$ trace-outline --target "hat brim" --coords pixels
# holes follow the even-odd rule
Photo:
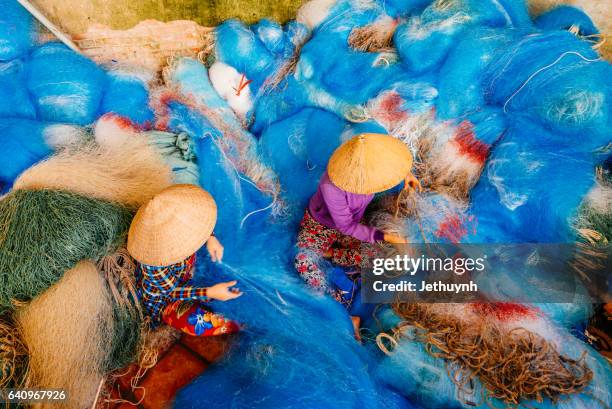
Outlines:
[[[128,251],[139,262],[147,265],[162,266],[170,265],[182,261],[196,252],[210,238],[216,222],[217,208],[213,198],[208,192],[194,185],[174,185],[157,195],[150,201],[141,207],[132,221],[128,235]]]

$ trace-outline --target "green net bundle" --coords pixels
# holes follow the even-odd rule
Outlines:
[[[81,196],[70,192],[50,190],[17,190],[10,193],[0,200],[0,311],[13,308],[15,301],[27,301],[40,294],[58,281],[63,275],[65,271],[75,266],[82,259],[97,259],[110,252],[123,242],[133,214],[122,206]]]

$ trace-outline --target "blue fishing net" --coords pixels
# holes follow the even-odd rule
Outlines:
[[[485,94],[488,100],[503,107],[504,111],[530,115],[532,120],[540,122],[556,134],[571,136],[568,142],[573,141],[576,136],[586,132],[590,137],[581,139],[581,143],[575,145],[575,149],[594,149],[609,142],[610,116],[610,83],[604,79],[609,78],[612,68],[608,62],[602,61],[591,47],[591,43],[579,40],[569,32],[559,31],[552,31],[524,37],[509,47],[505,48],[493,59],[484,72],[484,80]]]
[[[0,118],[0,151],[3,158],[0,168],[0,180],[11,184],[17,176],[26,169],[44,158],[53,152],[53,149],[49,146],[45,140],[44,132],[48,124],[33,120],[17,118]]]
[[[432,0],[382,0],[378,1],[386,14],[395,17],[407,17],[413,14],[416,14],[422,11],[425,7],[429,6]]]
[[[587,14],[578,8],[570,6],[558,6],[542,14],[535,19],[534,23],[538,28],[546,31],[551,30],[569,30],[571,27],[577,29],[580,34],[584,36],[591,36],[595,34],[599,34],[599,31]]]
[[[571,222],[577,215],[578,208],[584,197],[593,184],[594,157],[589,153],[580,153],[571,147],[554,142],[555,137],[540,126],[524,118],[515,117],[503,139],[494,149],[479,182],[471,193],[471,211],[478,220],[478,227],[474,235],[467,238],[469,242],[478,243],[504,242],[543,243],[572,243],[576,237]],[[559,166],[568,161],[572,166]]]
[[[106,80],[106,73],[90,60],[59,43],[48,43],[39,47],[32,52],[27,67],[27,88],[36,107],[39,119],[47,121],[71,123],[81,125],[87,125],[91,123],[97,118]]]
[[[472,243],[573,242],[577,239],[573,225],[580,206],[595,180],[595,166],[602,158],[593,152],[610,142],[611,116],[611,66],[592,48],[597,29],[583,12],[567,7],[555,8],[532,23],[524,1],[498,0],[431,1],[427,0],[359,2],[340,0],[313,31],[294,21],[284,26],[266,19],[251,27],[232,19],[216,28],[216,57],[252,79],[254,106],[246,128],[210,84],[206,67],[195,59],[182,59],[172,65],[167,80],[184,98],[169,99],[165,118],[153,118],[146,82],[132,76],[105,72],[91,61],[54,42],[32,49],[35,29],[32,20],[15,1],[0,2],[4,11],[0,21],[0,184],[5,191],[20,172],[53,152],[46,138],[52,122],[90,125],[101,113],[114,112],[144,127],[161,119],[169,131],[190,136],[197,158],[198,182],[214,196],[220,209],[216,232],[226,249],[224,263],[214,264],[200,253],[196,280],[203,285],[236,278],[245,295],[229,303],[214,302],[212,307],[244,325],[243,331],[233,337],[229,353],[176,396],[175,408],[197,408],[204,402],[211,406],[242,408],[409,408],[416,404],[428,408],[468,407],[445,370],[445,361],[427,354],[422,344],[403,339],[394,354],[386,358],[370,342],[360,346],[354,339],[348,313],[335,301],[311,291],[296,274],[292,260],[299,221],[333,150],[343,141],[360,132],[421,132],[427,113],[439,132],[466,124],[489,152],[481,177],[465,202],[438,191],[419,195],[421,212],[429,215],[419,227],[409,217],[400,228],[413,242],[446,240],[436,232],[449,214],[476,219],[478,223],[463,240]],[[595,377],[586,391],[555,404],[530,402],[531,406],[577,409],[609,405],[610,370],[599,356],[567,332],[581,326],[590,315],[589,294],[578,286],[573,303],[537,305],[568,337],[559,350],[574,359],[584,352]],[[393,38],[394,49],[381,52],[360,52],[347,44],[352,31],[389,16],[402,18]],[[368,102],[389,90],[397,94],[406,129],[394,129],[385,118],[375,117]],[[392,328],[400,320],[386,307],[374,317],[362,311],[365,327],[375,332]],[[342,270],[325,266],[335,286],[350,287]],[[482,387],[475,378],[474,392],[466,398],[480,408]],[[509,278],[530,278],[528,266],[517,272],[502,272]],[[295,61],[295,69],[284,73],[277,85],[269,86],[277,73]],[[460,167],[466,157],[444,158]],[[487,291],[493,294],[500,289],[493,281]],[[189,171],[189,180],[196,181],[195,167]],[[563,30],[578,26],[578,36]],[[299,60],[290,60],[301,46]],[[278,184],[280,193],[269,190]]]
[[[285,77],[277,89],[261,87],[289,55],[281,43],[279,25],[265,20],[250,29],[233,21],[221,27],[217,54],[223,61],[255,78],[256,99],[250,130],[259,136],[256,159],[268,165],[277,175],[287,218],[263,210],[270,199],[255,189],[222,152],[223,132],[211,128],[197,143],[202,174],[200,183],[222,201],[219,228],[228,253],[224,263],[216,266],[201,258],[197,279],[204,284],[237,278],[246,295],[235,301],[215,304],[215,308],[245,324],[245,330],[233,339],[231,352],[178,395],[175,408],[194,408],[199,397],[206,396],[206,402],[234,407],[394,407],[411,403],[428,408],[486,407],[481,398],[484,388],[475,378],[471,395],[459,397],[443,361],[428,354],[422,344],[404,339],[390,357],[384,358],[370,346],[354,348],[346,313],[329,299],[310,292],[297,277],[292,265],[293,247],[300,217],[335,146],[358,132],[390,132],[371,118],[366,103],[384,91],[394,90],[402,102],[398,109],[411,115],[435,111],[435,119],[456,127],[464,123],[489,153],[481,179],[471,192],[467,206],[451,196],[434,192],[420,196],[419,207],[426,216],[418,227],[410,218],[402,228],[411,241],[445,241],[438,229],[450,215],[474,222],[463,241],[474,243],[573,242],[577,238],[572,223],[587,192],[593,184],[596,158],[592,151],[609,141],[609,90],[605,80],[610,65],[596,59],[590,43],[561,31],[536,32],[524,2],[498,1],[417,2],[372,4],[337,2],[303,47],[295,72]],[[595,376],[587,391],[557,403],[555,407],[575,409],[610,400],[604,387],[611,374],[598,357],[568,331],[581,326],[591,313],[589,293],[577,283],[573,303],[536,304],[568,339],[559,352],[577,359],[584,351]],[[395,32],[396,56],[355,51],[346,44],[352,29],[373,23],[384,13],[408,18]],[[376,319],[364,315],[364,325],[374,332],[391,328],[400,320],[384,307]],[[344,271],[325,266],[334,285],[347,287]],[[500,279],[531,279],[529,266],[522,266],[520,273],[500,272]],[[488,289],[492,297],[499,288],[492,280]],[[237,49],[238,40],[248,45]],[[542,407],[554,407],[549,400]]]
[[[258,38],[265,46],[268,50],[270,52],[276,56],[281,56],[285,55],[285,47],[287,46],[292,47],[287,42],[283,28],[279,23],[268,19],[262,19],[251,29],[256,33]]]
[[[150,127],[154,120],[154,115],[149,105],[149,91],[148,86],[144,80],[136,75],[128,72],[114,71],[109,73],[108,81],[106,85],[104,94],[100,108],[101,113],[107,113],[111,112],[129,119],[135,124],[144,127]]]
[[[345,122],[333,114],[319,109],[306,108],[294,115],[273,124],[262,135],[258,144],[259,152],[262,158],[277,174],[281,183],[285,188],[284,196],[296,213],[301,215],[301,209],[305,208],[307,201],[316,190],[317,183],[326,167],[328,159],[335,148],[341,143],[340,138],[345,126]]]
[[[354,341],[350,322],[342,306],[328,298],[311,292],[294,273],[286,252],[291,248],[296,233],[295,228],[264,219],[239,229],[239,236],[254,234],[266,240],[250,241],[247,246],[237,246],[233,237],[225,238],[226,254],[223,264],[215,265],[203,260],[198,264],[198,281],[204,285],[223,280],[237,280],[244,295],[235,301],[212,304],[215,309],[244,324],[244,328],[232,342],[231,348],[221,361],[208,368],[204,374],[178,394],[174,405],[178,408],[196,408],[203,399],[209,405],[239,408],[302,408],[306,407],[327,408],[412,408],[408,402],[391,391],[382,389],[380,384],[369,375],[376,365],[375,355]]]
[[[12,61],[4,63],[0,63],[0,117],[11,117],[34,118],[36,113],[25,86],[25,67],[24,62],[20,59],[16,59]]]
[[[255,89],[262,85],[274,66],[274,57],[266,47],[255,34],[245,25],[237,20],[228,20],[217,27],[215,31],[218,45],[216,48],[216,58],[220,61],[232,66],[252,80]]]
[[[288,77],[278,89],[273,89],[263,93],[256,101],[250,131],[257,135],[259,135],[268,127],[273,123],[281,120],[294,114],[307,105],[308,97],[306,90],[294,77]]]
[[[517,36],[516,31],[486,28],[468,30],[454,46],[440,69],[439,80],[437,85],[438,95],[436,106],[440,119],[451,119],[460,117],[468,113],[478,110],[485,106],[484,94],[481,83],[483,71],[485,67],[481,62],[493,59],[496,51],[512,42]]]
[[[25,55],[34,44],[37,34],[36,28],[33,17],[15,0],[2,0],[0,3],[0,10],[2,10],[0,17],[0,61],[8,61]]]

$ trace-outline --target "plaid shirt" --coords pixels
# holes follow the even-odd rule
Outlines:
[[[138,295],[148,315],[152,318],[154,323],[159,323],[162,311],[167,305],[175,301],[188,300],[193,300],[208,301],[206,288],[187,286],[183,286],[193,277],[193,269],[195,262],[195,254],[178,263],[168,266],[154,266],[137,263],[136,274],[138,282]]]

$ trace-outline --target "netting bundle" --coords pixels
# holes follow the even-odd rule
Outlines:
[[[351,104],[363,103],[377,94],[383,86],[387,84],[393,74],[398,75],[396,64],[389,64],[380,53],[367,53],[353,50],[348,47],[347,40],[349,31],[345,34],[330,29],[326,29],[316,33],[310,41],[302,48],[299,66],[299,75],[298,79],[307,80],[317,87]],[[345,21],[348,27],[358,27],[361,22],[355,17],[355,21]]]
[[[104,255],[122,242],[131,221],[132,213],[122,206],[81,196],[67,191],[43,190],[16,190],[5,196],[0,201],[0,299],[0,306],[3,310],[13,308],[13,301],[26,301],[40,294],[60,279],[66,271],[84,259],[95,259]]]
[[[401,321],[395,335],[379,337],[379,342],[392,348],[389,356],[378,369],[378,375],[397,389],[405,391],[406,396],[431,408],[500,407],[504,405],[536,405],[540,407],[578,408],[609,404],[610,394],[605,385],[611,375],[600,357],[572,336],[551,326],[539,311],[522,305],[509,303],[452,305],[446,304],[402,304],[394,306]]]
[[[609,140],[609,130],[611,126],[610,105],[610,93],[609,78],[612,68],[609,63],[599,60],[597,52],[592,49],[590,43],[578,39],[569,32],[553,31],[526,37],[508,48],[502,50],[486,68],[483,78],[487,100],[503,107],[504,112],[527,115],[550,130],[559,138],[588,133],[589,138],[581,138],[576,148],[592,149],[606,144]],[[578,142],[574,140],[567,140],[567,143]]]
[[[19,309],[16,315],[16,324],[28,349],[29,359],[28,386],[40,388],[62,388],[70,397],[69,401],[63,403],[62,408],[80,408],[92,405],[100,382],[106,372],[109,355],[109,343],[115,337],[112,299],[105,282],[92,262],[82,261],[71,269],[54,285],[31,302]],[[134,333],[138,333],[136,326]]]
[[[38,113],[38,118],[47,121],[72,123],[80,125],[87,125],[94,121],[99,109],[106,80],[106,75],[95,63],[71,50],[61,43],[48,43],[39,47],[32,52],[27,68],[27,86]]]
[[[511,124],[502,142],[496,146],[487,164],[480,181],[471,194],[471,211],[478,221],[478,227],[474,236],[469,238],[470,242],[478,243],[489,242],[572,242],[575,236],[572,226],[582,199],[594,183],[594,168],[593,157],[588,153],[578,153],[575,148],[549,142],[555,139],[548,131],[523,118]],[[572,167],[559,166],[563,160],[571,161]]]
[[[531,24],[524,2],[499,2],[495,1],[477,2],[466,0],[459,1],[439,0],[429,5],[423,12],[413,17],[398,27],[394,39],[397,48],[402,61],[409,70],[414,73],[422,73],[439,69],[456,43],[464,34],[467,28],[479,26],[492,27],[529,28]]]
[[[294,115],[273,124],[261,135],[259,142],[259,154],[279,176],[280,183],[286,188],[282,195],[294,206],[299,209],[305,206],[308,199],[316,189],[316,183],[326,168],[327,162],[333,151],[341,142],[340,138],[345,126],[345,121],[331,113],[327,111],[311,108],[305,108]]]
[[[443,120],[457,118],[482,108],[485,104],[484,94],[482,84],[483,61],[492,61],[497,50],[506,46],[516,38],[516,33],[510,30],[505,30],[486,28],[468,30],[460,37],[448,55],[440,70],[439,79],[437,84],[438,94],[436,106],[438,118]]]
[[[570,6],[558,6],[538,16],[534,22],[537,27],[542,30],[568,30],[572,29],[577,30],[580,35],[585,36],[593,36],[599,34],[599,31],[591,19],[585,12],[578,8]]]
[[[274,57],[266,47],[251,30],[242,23],[237,20],[228,20],[216,28],[216,58],[221,61],[235,68],[240,72],[245,73],[248,78],[253,80],[256,89],[263,84],[266,78],[270,73],[274,65]]]
[[[35,118],[36,112],[25,87],[25,63],[20,59],[16,59],[5,63],[0,63],[0,117],[12,117]]]
[[[1,0],[0,7],[2,14],[0,17],[0,61],[8,61],[25,55],[34,44],[37,34],[35,23],[33,18],[26,9],[21,6],[16,0]]]
[[[155,130],[143,131],[128,119],[114,114],[104,114],[96,123],[94,130],[95,139],[102,149],[94,149],[91,162],[88,166],[94,175],[89,178],[103,186],[113,186],[117,189],[98,190],[97,183],[92,183],[87,187],[88,191],[97,194],[105,194],[113,200],[128,205],[141,205],[153,195],[171,183],[180,184],[198,184],[199,170],[196,162],[195,147],[191,138],[186,132],[180,131],[176,133]],[[81,163],[71,163],[73,170],[85,168]],[[84,188],[78,183],[78,177],[73,180],[79,188]],[[63,164],[70,164],[69,160]]]
[[[148,82],[153,80],[151,76],[144,72],[134,72],[127,70],[115,70],[109,72],[109,74],[100,108],[101,113],[113,113],[128,118],[135,124],[144,128],[150,128],[154,121],[154,116],[149,104],[149,89]]]
[[[148,137],[142,135],[130,134],[116,145],[82,144],[70,147],[56,154],[28,169],[15,181],[14,189],[42,190],[49,189],[68,191],[92,198],[120,204],[131,209],[136,209],[149,200],[158,192],[171,184],[170,169],[164,163],[159,153],[149,145]],[[101,127],[96,127],[96,136],[100,141]],[[106,121],[105,117],[99,121]]]
[[[52,153],[55,149],[75,143],[82,139],[82,134],[78,127],[68,125],[47,123],[28,119],[14,118],[0,118],[0,158],[2,158],[2,165],[0,169],[0,181],[11,183],[23,171]]]
[[[395,62],[396,58],[393,53],[385,52],[370,53],[354,50],[349,46],[348,41],[351,31],[355,28],[367,25],[375,20],[376,14],[368,10],[357,10],[357,12],[341,14],[330,19],[324,28],[319,29],[301,50],[300,59],[296,68],[295,77],[306,89],[309,105],[329,110],[342,117],[351,117],[355,105],[364,104],[381,90],[395,81],[400,73],[399,67]]]
[[[90,261],[82,261],[65,273],[63,277],[46,291],[29,302],[21,304],[14,314],[14,320],[11,324],[12,332],[27,350],[27,362],[15,361],[23,372],[16,379],[21,384],[33,388],[57,388],[65,390],[71,398],[60,404],[62,408],[82,408],[92,405],[98,389],[107,372],[121,368],[134,360],[139,350],[141,318],[133,297],[126,295],[128,284],[134,278],[122,277],[118,287],[111,271],[116,269],[108,259],[119,260],[113,256],[108,256],[98,267]],[[6,380],[6,373],[0,372],[0,381]],[[124,263],[123,268],[130,270]]]
[[[262,19],[255,25],[252,28],[259,40],[263,43],[270,53],[276,56],[281,56],[285,55],[285,49],[286,45],[285,38],[285,34],[281,25],[274,21],[267,19]]]

